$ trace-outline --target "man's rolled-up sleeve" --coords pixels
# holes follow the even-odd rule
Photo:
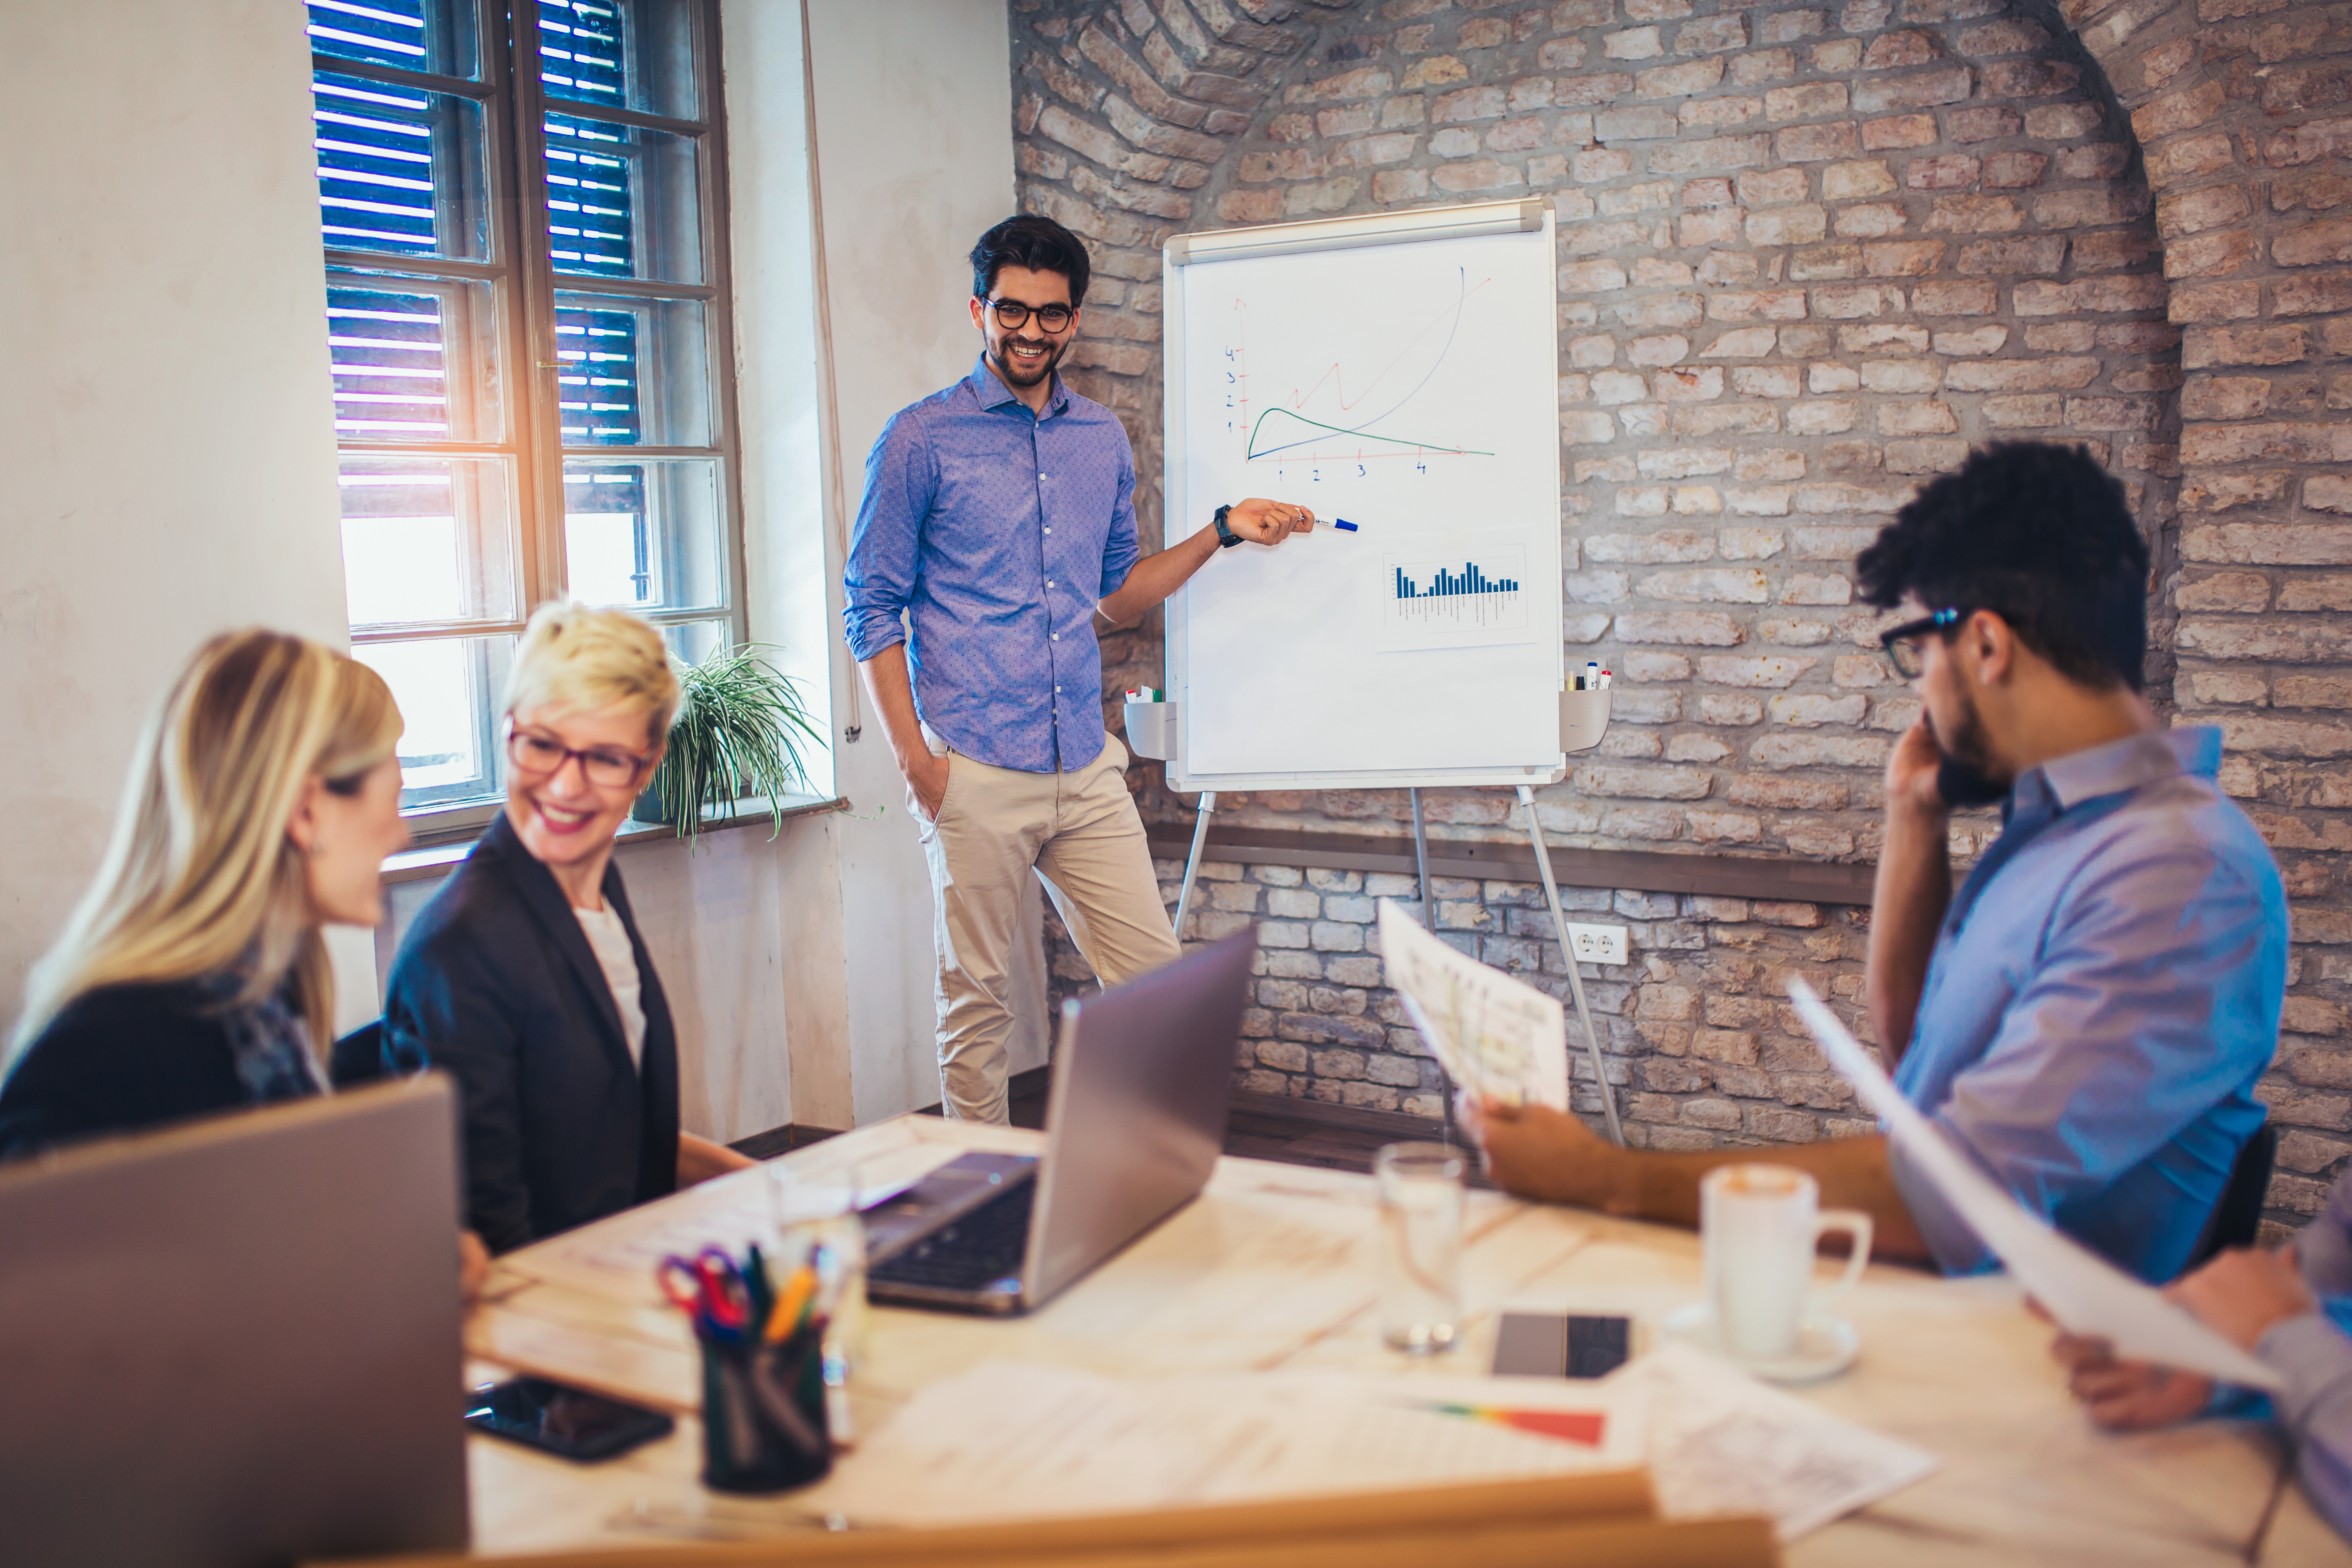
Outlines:
[[[2324,1299],[2352,1299],[2352,1170],[2346,1171],[2332,1186],[2323,1213],[2295,1236],[2294,1246],[2303,1278],[2315,1294]]]
[[[1937,1127],[2032,1213],[2052,1221],[2070,1200],[2097,1194],[2153,1154],[2203,1113],[2247,1084],[2267,1061],[2276,1016],[2260,1017],[2269,955],[2263,896],[2226,864],[2194,843],[2150,852],[2144,847],[2087,863],[2053,924],[2049,943],[1982,1058],[1953,1081],[1949,1100],[1930,1113]],[[1891,1151],[1895,1179],[1937,1260],[1950,1273],[1991,1268],[1994,1258],[1898,1148]]]
[[[911,600],[918,574],[922,524],[930,509],[938,482],[934,455],[921,423],[909,409],[891,418],[868,455],[865,489],[845,567],[844,635],[853,657],[861,663],[907,639],[901,616]]]
[[[2312,1501],[2339,1531],[2352,1535],[2352,1340],[2332,1317],[2341,1317],[2344,1303],[2330,1302],[2331,1312],[2311,1312],[2278,1323],[2265,1332],[2256,1346],[2256,1356],[2282,1376],[2285,1386],[2273,1396],[2275,1411],[2294,1447],[2298,1474]]]
[[[1112,519],[1106,541],[1098,598],[1107,598],[1118,590],[1140,555],[1138,525],[1133,501],[1136,476],[1130,450],[1122,437],[1118,480]]]

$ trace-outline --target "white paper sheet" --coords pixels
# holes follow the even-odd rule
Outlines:
[[[1789,994],[1833,1066],[1853,1084],[1862,1100],[1887,1122],[1889,1133],[1958,1215],[2056,1321],[2071,1333],[2105,1337],[2121,1355],[2199,1373],[2232,1384],[2273,1391],[2284,1386],[2277,1373],[2155,1290],[2128,1276],[2032,1215],[1958,1151],[1900,1092],[1875,1061],[1801,979],[1791,979]]]
[[[1449,1078],[1465,1092],[1514,1105],[1530,1103],[1563,1110],[1569,1105],[1564,1010],[1559,1000],[1465,955],[1432,935],[1391,900],[1381,900],[1379,928],[1386,977]]]
[[[1759,1514],[1771,1517],[1783,1544],[1922,1479],[1938,1466],[1935,1457],[1769,1388],[1737,1368],[1688,1347],[1669,1343],[1632,1364],[1603,1385],[1616,1397],[1645,1400],[1648,1452],[1660,1513],[1669,1519]]]
[[[1641,1420],[1601,1390],[1484,1379],[1389,1378],[1309,1373],[1126,1381],[1062,1367],[992,1362],[924,1389],[805,1500],[861,1523],[924,1524],[1120,1510],[1634,1468],[1643,1457]],[[1496,1408],[1593,1412],[1601,1419],[1598,1444],[1528,1434],[1486,1417]]]
[[[773,1215],[766,1171],[753,1168],[715,1178],[661,1204],[632,1209],[508,1255],[502,1263],[533,1279],[629,1300],[659,1300],[656,1273],[664,1257],[691,1256],[706,1244],[737,1251],[772,1233]],[[910,1131],[896,1138],[868,1141],[855,1163],[859,1207],[884,1201],[962,1152],[956,1145],[925,1141]],[[822,1144],[788,1158],[794,1172],[814,1184],[842,1180],[852,1161]]]
[[[1540,636],[1528,615],[1531,594],[1523,582],[1529,559],[1541,556],[1529,549],[1525,533],[1469,536],[1444,542],[1462,546],[1447,553],[1426,545],[1415,552],[1388,552],[1380,557],[1370,593],[1380,608],[1375,649],[1382,652],[1526,644]]]

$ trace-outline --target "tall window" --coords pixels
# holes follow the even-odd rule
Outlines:
[[[341,473],[347,587],[354,653],[386,677],[408,724],[401,747],[405,804],[458,830],[488,816],[498,787],[497,695],[530,607],[559,594],[644,614],[688,660],[740,636],[739,531],[716,0],[309,0],[320,204]]]

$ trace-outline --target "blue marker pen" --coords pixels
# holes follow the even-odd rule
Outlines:
[[[1343,520],[1334,520],[1334,527],[1339,530],[1349,531],[1359,531],[1358,524]]]

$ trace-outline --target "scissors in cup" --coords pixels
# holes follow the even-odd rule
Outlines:
[[[723,1337],[735,1337],[745,1331],[751,1316],[751,1292],[739,1269],[724,1250],[715,1246],[706,1247],[690,1258],[674,1254],[664,1258],[657,1270],[657,1281],[669,1302],[694,1317],[698,1326]]]

